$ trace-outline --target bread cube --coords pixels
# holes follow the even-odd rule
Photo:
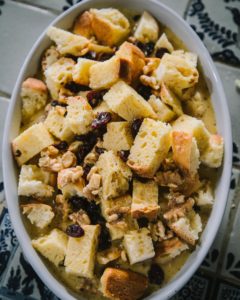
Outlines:
[[[223,158],[224,150],[224,142],[222,136],[214,134],[210,135],[208,147],[206,149],[201,155],[200,159],[203,164],[209,167],[214,168],[218,168],[221,166]]]
[[[119,81],[120,69],[120,61],[118,57],[114,56],[113,57],[103,62],[98,62],[90,67],[89,71],[90,77],[90,85],[89,83],[90,88],[95,89],[105,89],[110,88],[118,79]]]
[[[78,58],[78,61],[76,65],[74,66],[73,71],[73,81],[81,85],[85,85],[88,86],[89,84],[90,71],[90,67],[97,63],[97,61],[92,60],[84,58]]]
[[[177,116],[181,116],[183,113],[182,106],[180,101],[176,95],[163,83],[162,82],[161,87],[160,96],[162,101],[166,104],[171,107],[174,112],[175,112]]]
[[[23,209],[23,214],[27,216],[31,223],[32,224],[41,229],[42,229],[49,225],[54,217],[55,214],[54,213],[51,206],[45,204],[39,203],[33,203],[29,204],[21,205],[22,211]]]
[[[78,134],[85,134],[89,131],[91,130],[91,124],[94,118],[94,114],[92,108],[88,102],[82,97],[78,96],[74,97],[69,97],[67,103],[68,103],[66,121],[73,133]]]
[[[186,250],[190,248],[189,247],[186,243],[181,241],[179,238],[175,237],[172,238],[167,240],[164,240],[159,243],[158,244],[156,248],[156,255],[154,259],[155,262],[159,264],[165,264],[171,261],[176,257]]]
[[[165,122],[169,122],[173,120],[176,116],[176,115],[173,110],[168,107],[161,99],[156,97],[155,95],[151,95],[149,100],[148,101],[148,102],[151,106],[156,114],[159,121]]]
[[[166,157],[170,148],[171,144],[171,126],[161,122],[146,118],[143,122],[131,148],[127,163],[129,167],[142,177],[153,177],[157,170],[158,170],[161,163]]]
[[[145,57],[143,52],[137,47],[131,43],[127,42],[124,42],[116,53],[116,56],[119,57],[120,61],[120,77],[126,82],[130,84],[131,83],[136,81],[139,77],[142,72],[145,65]]]
[[[172,125],[173,131],[178,131],[187,133],[191,135],[196,139],[198,148],[199,148],[200,154],[202,154],[204,150],[208,147],[209,143],[210,134],[206,128],[203,122],[203,121],[198,119],[184,114],[174,121]]]
[[[208,96],[202,91],[196,91],[193,96],[189,100],[185,102],[185,111],[187,114],[197,118],[202,118],[207,110],[209,105],[208,98]]]
[[[148,12],[144,11],[137,25],[136,29],[134,33],[134,37],[138,40],[144,43],[151,42],[156,42],[158,38],[159,32],[159,27],[157,22]]]
[[[149,230],[145,228],[142,228],[138,230],[131,231],[124,235],[123,244],[124,247],[127,253],[128,258],[131,265],[140,262],[144,261],[151,258],[155,255],[152,239],[151,239]]]
[[[131,171],[127,165],[112,151],[106,151],[100,155],[99,159],[96,164],[96,166],[102,178],[102,189],[101,196],[103,200],[114,198],[120,196],[124,194],[128,191],[129,187],[129,182],[132,176]]]
[[[199,160],[200,154],[197,145],[196,139],[190,134],[185,132],[177,131],[173,131],[172,134],[172,143],[173,159],[180,168],[187,172],[191,175],[195,175],[196,174],[199,167],[200,162]]]
[[[94,35],[92,27],[92,16],[90,12],[88,11],[86,11],[84,12],[78,16],[74,24],[73,31],[74,34],[77,34],[85,37],[89,39],[90,38]]]
[[[92,28],[94,33],[97,38],[97,40],[106,45],[111,46],[117,45],[127,37],[130,31],[130,24],[128,20],[119,10],[112,8],[107,8],[103,9],[89,9],[92,17]]]
[[[37,166],[35,165],[22,165],[19,177],[18,191],[18,195],[21,196],[25,196],[46,197],[51,197],[54,191],[53,187],[49,185],[51,178],[51,174],[48,172],[44,171]]]
[[[119,119],[119,116],[112,111],[109,107],[105,101],[102,101],[99,105],[94,108],[93,109],[93,110],[95,117],[100,113],[103,112],[107,112],[111,113],[112,119],[112,120],[116,120]]]
[[[158,40],[155,45],[155,49],[167,49],[169,53],[172,53],[174,50],[174,48],[172,44],[169,40],[166,34],[164,33],[163,33]]]
[[[110,109],[119,115],[119,116],[128,121],[131,121],[136,118],[144,118],[148,117],[155,118],[157,117],[155,113],[152,108],[144,98],[136,92],[133,88],[122,81],[119,81],[111,87],[111,89],[105,94],[103,98],[106,102]]]
[[[57,61],[60,57],[60,53],[57,51],[55,46],[50,46],[44,53],[41,63],[43,73],[44,72],[45,72],[48,67]]]
[[[103,140],[103,148],[107,149],[108,150],[118,151],[123,150],[129,150],[131,147],[133,142],[133,138],[131,134],[129,122],[112,122],[107,124],[107,131],[104,135]]]
[[[82,50],[87,47],[90,41],[86,38],[83,36],[74,34],[68,31],[67,31],[52,26],[48,28],[47,33],[47,34],[51,40],[55,42],[57,46],[57,49],[62,55],[71,54],[75,56],[79,56],[82,54]]]
[[[64,196],[64,197],[69,198],[76,195],[82,197],[80,196],[84,196],[83,190],[85,186],[85,181],[82,177],[83,173],[83,171],[82,167],[78,166],[77,167],[62,169],[58,174],[57,180],[58,190],[59,188]]]
[[[53,107],[48,113],[46,120],[45,119],[44,124],[50,133],[56,137],[58,139],[64,141],[69,141],[73,138],[74,134],[69,124],[64,116],[56,107]]]
[[[54,143],[54,140],[43,123],[38,123],[40,124],[35,124],[30,127],[24,131],[19,135],[12,141],[12,148],[14,156],[17,162],[20,166],[39,153],[45,148]]]
[[[186,52],[183,50],[176,50],[172,52],[172,55],[174,55],[182,58],[194,68],[198,67],[197,66],[197,58],[198,60],[197,54],[190,52]]]
[[[100,225],[86,225],[82,227],[84,231],[84,236],[77,238],[73,237],[69,237],[67,247],[65,260],[64,262],[66,273],[87,278],[92,278],[94,274],[95,256],[98,242],[98,238],[100,233]]]
[[[50,233],[50,234],[37,238],[39,239],[32,240],[32,246],[42,255],[55,265],[58,266],[64,261],[64,258],[66,254],[68,240],[68,236],[65,233],[58,229],[53,229]]]
[[[50,93],[53,99],[58,99],[59,97],[59,92],[62,87],[68,82],[72,80],[72,73],[75,63],[72,59],[68,58],[62,57],[54,63],[49,66],[45,71],[46,83]]]
[[[133,198],[129,195],[128,194],[112,199],[105,200],[101,199],[100,206],[101,204],[101,210],[102,214],[107,221],[110,221],[111,217],[111,215],[116,214],[128,214],[130,210],[132,199]]]
[[[156,182],[152,180],[145,183],[139,182],[141,181],[134,180],[133,183],[133,192],[131,208],[131,215],[135,218],[139,218],[144,217],[150,220],[152,220],[156,218],[158,214],[160,208],[158,204],[158,186]]]
[[[44,82],[40,80],[33,78],[28,78],[23,82],[21,90],[22,110],[22,119],[23,123],[25,123],[29,121],[33,115],[37,113],[39,111],[46,105],[48,94],[47,88]]]
[[[101,281],[102,291],[104,296],[110,299],[114,299],[123,300],[129,299],[133,300],[141,298],[148,286],[148,282],[147,277],[138,273],[129,270],[125,270],[112,268],[106,268],[100,280]]]
[[[214,201],[214,195],[213,188],[210,181],[205,181],[207,182],[204,182],[201,188],[196,192],[196,196],[194,198],[196,202],[197,205],[201,207],[210,207],[213,205]]]
[[[109,230],[109,231],[112,241],[119,240],[123,238],[125,234],[132,230],[135,230],[139,228],[136,220],[134,220],[131,216],[125,215],[121,220],[114,222],[110,222],[106,223],[106,225]]]

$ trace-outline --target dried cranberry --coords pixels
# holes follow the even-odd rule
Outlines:
[[[136,136],[140,128],[143,121],[143,119],[134,119],[131,125],[131,132],[133,137],[137,137]]]
[[[87,198],[78,196],[74,196],[70,198],[69,201],[68,201],[73,211],[79,211],[81,209],[86,210],[89,204],[89,200],[88,202]]]
[[[111,239],[109,231],[105,225],[101,225],[101,231],[99,239],[98,250],[98,251],[102,251],[108,249],[110,246],[111,248]]]
[[[93,120],[92,124],[92,128],[95,129],[97,129],[101,127],[106,125],[109,121],[110,123],[112,116],[111,118],[111,113],[107,112],[100,112],[97,117],[97,118]]]
[[[153,42],[143,43],[139,41],[138,40],[135,44],[137,47],[141,49],[145,56],[150,56],[152,53],[154,49],[155,44]]]
[[[137,91],[144,99],[148,101],[151,95],[152,95],[152,91],[150,87],[148,86],[146,86],[142,84],[140,84],[137,89]]]
[[[68,143],[66,141],[62,141],[57,144],[52,145],[59,150],[62,151],[66,150],[68,147]]]
[[[71,236],[72,237],[80,237],[84,235],[84,230],[77,224],[71,224],[73,225],[69,225],[66,230],[67,235]]]
[[[130,151],[128,150],[120,150],[118,153],[121,159],[125,162],[127,161]]]
[[[80,145],[78,149],[76,154],[77,158],[78,165],[79,163],[80,165],[83,161],[86,155],[91,151],[92,147],[92,145],[90,144],[85,143],[81,145]]]
[[[156,264],[152,264],[150,269],[148,273],[148,276],[150,283],[154,284],[161,285],[164,279],[164,273],[160,266],[159,266]]]
[[[15,152],[15,157],[19,157],[23,154],[22,153],[18,148]]]
[[[169,53],[169,50],[166,48],[160,48],[158,49],[157,50],[155,56],[159,58],[162,58],[165,53]]]
[[[51,102],[51,106],[56,107],[54,106],[58,106],[67,107],[67,104],[62,102],[60,102],[56,100],[52,100]]]
[[[107,91],[105,90],[101,90],[103,91],[89,91],[88,95],[87,93],[87,98],[89,103],[93,108],[97,106],[102,100],[104,95]]]
[[[81,91],[85,91],[89,90],[89,87],[88,86],[80,85],[74,82],[75,81],[71,81],[67,83],[66,83],[64,87],[69,90],[73,93],[77,93]]]
[[[83,178],[86,179],[88,174],[93,166],[94,165],[87,164],[83,166],[83,172],[84,170],[83,174]]]
[[[96,153],[100,155],[106,151],[106,150],[107,149],[96,146],[95,149]]]
[[[147,218],[142,217],[142,218],[137,219],[138,224],[140,228],[147,227],[149,222]]]
[[[141,15],[134,15],[133,18],[134,22],[136,22],[140,19]]]

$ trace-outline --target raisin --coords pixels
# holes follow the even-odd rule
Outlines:
[[[64,87],[69,90],[73,93],[77,93],[81,91],[85,91],[89,90],[89,87],[87,86],[82,85],[78,84],[73,81],[69,81],[71,82],[66,83]]]
[[[96,146],[95,149],[96,153],[100,155],[106,151],[106,150],[107,149]]]
[[[52,100],[51,102],[51,106],[56,107],[54,106],[58,106],[67,107],[67,104],[62,102],[60,102],[56,100]]]
[[[18,148],[15,152],[15,157],[19,157],[23,154],[22,153]]]
[[[97,53],[93,51],[90,51],[86,53],[86,54],[80,57],[93,60],[97,60]]]
[[[147,86],[140,84],[138,88],[137,87],[137,92],[146,100],[148,101],[151,95],[152,95],[152,91],[150,87],[148,86]]]
[[[155,56],[159,58],[162,58],[165,53],[169,53],[169,50],[166,48],[160,48],[158,49],[157,50]]]
[[[83,161],[86,155],[91,151],[92,147],[92,145],[90,144],[85,143],[81,145],[80,145],[78,149],[76,154],[77,158],[78,165],[79,163],[80,165]]]
[[[111,113],[107,112],[100,112],[97,117],[97,118],[93,120],[92,124],[92,128],[95,129],[97,129],[104,126],[109,122],[110,122],[112,117],[111,118]]]
[[[88,198],[77,196],[73,196],[68,200],[70,201],[68,201],[73,211],[79,211],[81,209],[86,210],[88,208],[89,202],[87,199]]]
[[[126,162],[130,153],[130,151],[128,150],[120,150],[118,153],[118,154],[123,161]]]
[[[140,19],[141,15],[134,15],[133,18],[134,22],[136,22]]]
[[[103,97],[106,92],[106,90],[101,90],[103,91],[89,91],[91,92],[87,93],[87,97],[88,101],[91,106],[92,107],[94,108],[95,107],[102,101]]]
[[[135,44],[137,47],[141,49],[145,56],[150,56],[152,53],[154,49],[155,44],[153,42],[143,43],[139,41],[138,40]]]
[[[97,141],[97,137],[95,133],[91,132],[88,133],[83,135],[77,135],[75,136],[75,140],[90,144],[93,147]]]
[[[83,172],[84,170],[83,175],[83,177],[86,181],[87,175],[88,175],[90,171],[93,166],[94,165],[86,164],[83,166]]]
[[[147,218],[142,217],[142,218],[137,219],[138,224],[140,228],[147,227],[148,227],[148,224],[149,222]]]
[[[72,237],[80,237],[84,235],[84,230],[77,224],[71,224],[73,225],[69,225],[66,230],[67,235],[71,236]]]
[[[68,146],[68,143],[66,141],[62,141],[57,144],[52,145],[59,150],[62,151],[67,150]]]
[[[135,138],[140,128],[143,121],[143,119],[134,119],[131,125],[131,132],[133,137]]]
[[[98,251],[102,251],[108,249],[110,246],[111,248],[111,239],[109,231],[105,225],[101,225],[101,231],[99,239],[98,250]]]
[[[149,282],[153,284],[161,285],[164,279],[164,273],[160,266],[159,266],[156,264],[152,264],[150,269],[148,273]]]

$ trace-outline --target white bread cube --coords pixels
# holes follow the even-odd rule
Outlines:
[[[106,151],[102,154],[101,154],[96,164],[98,171],[102,178],[102,189],[101,196],[103,200],[114,198],[118,196],[125,194],[128,190],[129,186],[129,182],[132,175],[131,171],[127,165],[112,151]]]
[[[194,175],[196,174],[199,167],[200,162],[199,157],[200,159],[200,154],[198,148],[196,140],[191,134],[185,132],[177,131],[173,131],[172,134],[172,143],[173,159],[179,167],[185,171],[187,171],[190,175]]]
[[[67,54],[71,54],[76,56],[80,56],[82,52],[83,49],[87,47],[90,41],[86,38],[83,36],[74,34],[65,30],[54,27],[50,26],[52,27],[48,27],[47,34],[51,40],[55,42],[57,46],[57,50],[63,55]]]
[[[171,144],[171,126],[161,122],[146,118],[143,122],[131,148],[127,163],[129,167],[142,177],[153,177],[156,172],[161,164],[161,163],[166,157],[170,148]]]
[[[119,269],[111,268],[106,268],[100,280],[101,282],[101,288],[104,296],[109,299],[114,299],[123,300],[130,299],[132,300],[142,298],[143,295],[148,286],[148,282],[147,277],[141,274],[128,270]]]
[[[51,65],[57,61],[60,57],[60,53],[57,51],[55,46],[50,46],[44,53],[41,63],[42,68],[43,72]]]
[[[111,46],[117,45],[127,37],[130,31],[130,24],[128,20],[119,10],[112,8],[106,8],[102,9],[89,9],[92,17],[92,23],[91,21],[93,31],[98,41],[106,45]]]
[[[58,173],[57,182],[58,190],[59,188],[64,196],[64,197],[68,198],[76,195],[82,197],[80,196],[84,196],[83,190],[85,186],[85,181],[82,177],[83,173],[82,167],[78,166],[76,167],[63,169]]]
[[[196,92],[189,100],[185,102],[185,110],[187,114],[197,118],[201,118],[205,115],[204,114],[208,108],[209,104],[208,100],[208,96],[202,91],[196,91]]]
[[[54,191],[53,187],[49,185],[51,178],[51,174],[48,172],[44,171],[37,166],[35,165],[22,165],[19,177],[18,191],[18,195],[23,196],[47,197],[51,197]]]
[[[169,122],[173,120],[176,116],[176,115],[173,110],[168,107],[161,99],[156,97],[155,95],[151,95],[149,100],[148,101],[148,102],[151,106],[156,114],[159,121],[165,122]]]
[[[152,108],[144,98],[140,95],[130,86],[123,81],[119,81],[111,87],[111,89],[105,94],[103,98],[106,102],[110,109],[119,115],[119,116],[128,121],[131,121],[136,118],[144,118],[148,117],[155,118],[157,117],[155,113]]]
[[[89,84],[90,71],[90,67],[97,63],[96,61],[80,57],[78,60],[77,64],[74,66],[73,71],[73,81],[81,85],[85,85],[88,86]]]
[[[158,40],[155,45],[155,49],[159,49],[162,48],[167,49],[171,54],[174,50],[174,48],[172,44],[169,40],[166,34],[164,33],[163,33]]]
[[[136,29],[134,33],[134,37],[138,40],[144,43],[151,42],[156,42],[158,38],[159,32],[159,27],[157,22],[148,12],[144,11],[137,25]]]
[[[107,149],[108,150],[118,151],[123,150],[129,150],[131,147],[133,143],[133,138],[131,134],[130,128],[130,124],[127,122],[112,122],[107,124],[107,132],[104,134],[103,139],[103,148]]]
[[[50,133],[56,137],[58,139],[64,141],[69,141],[73,138],[74,134],[72,130],[71,129],[70,125],[60,111],[55,107],[53,107],[48,113],[47,117],[44,122],[44,124]]]
[[[161,87],[160,96],[162,101],[166,104],[171,107],[174,112],[175,112],[177,116],[181,116],[183,113],[182,106],[180,101],[176,95],[163,83],[162,82]]]
[[[89,39],[90,38],[94,35],[92,28],[92,16],[90,12],[88,11],[86,11],[79,15],[75,21],[73,29],[73,33],[76,34],[83,36]]]
[[[199,237],[199,234],[202,230],[202,224],[200,216],[197,214],[192,210],[187,216],[179,218],[178,220],[171,223],[168,223],[168,226],[174,231],[176,235],[189,244],[193,246],[195,245]]]
[[[82,227],[84,231],[84,236],[77,238],[69,237],[67,247],[65,260],[64,262],[66,273],[87,278],[92,278],[94,274],[95,257],[98,241],[98,237],[100,233],[100,225],[86,225]]]
[[[156,182],[152,180],[144,183],[136,180],[134,180],[133,183],[133,191],[131,209],[131,213],[132,217],[137,218],[145,217],[146,218],[150,220],[156,219],[157,216],[159,211],[160,207],[158,204],[158,186]]]
[[[85,134],[89,131],[91,130],[91,124],[94,118],[94,114],[92,108],[88,102],[82,97],[78,96],[74,97],[69,97],[67,103],[68,103],[66,121],[73,133],[78,134]]]
[[[25,214],[30,221],[31,223],[32,224],[41,229],[42,229],[49,225],[54,217],[55,214],[54,213],[51,206],[45,204],[39,203],[33,203],[29,204],[21,205],[21,206],[24,216]]]
[[[37,113],[39,111],[46,105],[48,94],[47,87],[43,81],[33,78],[27,78],[22,84],[21,90],[22,110],[22,119],[23,123],[25,123],[29,121],[33,115]]]
[[[49,146],[54,143],[54,140],[43,123],[38,123],[40,124],[34,124],[19,135],[12,141],[12,145],[13,153],[17,162],[20,166],[39,153],[45,148]]]
[[[204,124],[203,121],[198,119],[184,114],[184,115],[180,116],[176,121],[174,121],[172,125],[173,131],[178,131],[185,132],[192,135],[196,139],[198,148],[199,148],[200,154],[202,154],[209,144],[210,133],[209,133]]]
[[[210,181],[205,181],[201,187],[196,193],[196,195],[194,198],[196,202],[197,205],[201,207],[210,207],[213,205],[214,201],[214,194],[212,185]]]
[[[95,89],[106,89],[111,87],[118,79],[119,81],[120,69],[120,60],[118,57],[114,56],[113,57],[103,62],[98,62],[90,67],[89,71],[90,77],[90,85],[89,83],[90,88]]]
[[[196,68],[197,66],[197,58],[198,60],[197,54],[190,52],[186,52],[183,50],[176,50],[172,52],[172,55],[174,55],[182,58],[189,63],[192,67]]]
[[[131,43],[127,42],[124,42],[116,53],[116,56],[119,57],[120,61],[120,77],[126,82],[130,84],[131,83],[136,81],[139,77],[142,72],[145,65],[145,56],[143,52],[137,47]]]
[[[105,200],[101,199],[100,206],[101,204],[101,210],[102,214],[107,221],[110,221],[112,213],[113,214],[119,214],[117,213],[124,214],[128,214],[128,213],[130,210],[132,199],[133,198],[129,195],[128,194],[112,199]]]
[[[114,222],[110,222],[106,223],[106,225],[109,230],[109,231],[112,241],[119,240],[123,238],[125,234],[132,230],[136,230],[139,228],[136,219],[135,221],[131,216],[125,215],[120,221]]]
[[[50,93],[53,99],[58,99],[60,89],[68,82],[72,80],[72,73],[75,63],[72,59],[63,57],[58,60],[52,64],[45,70],[44,74],[46,78],[46,83]]]
[[[154,259],[155,262],[159,264],[165,264],[171,261],[176,257],[186,250],[190,248],[189,247],[186,243],[181,241],[179,238],[175,237],[172,238],[167,240],[164,240],[159,243],[158,244],[156,250],[156,255]]]
[[[50,233],[50,234],[37,238],[39,239],[32,240],[32,246],[46,258],[55,265],[57,266],[64,261],[64,258],[66,254],[67,245],[68,241],[68,237],[65,233],[58,229],[53,229]]]
[[[144,261],[151,258],[155,255],[152,239],[151,239],[149,230],[145,228],[141,228],[141,229],[133,231],[131,231],[124,235],[123,244],[124,247],[127,253],[128,258],[131,265],[140,262]]]
[[[209,143],[207,148],[206,149],[201,155],[200,159],[203,164],[209,167],[214,168],[218,168],[221,166],[223,158],[224,150],[224,142],[222,136],[214,134],[212,134],[209,139]]]

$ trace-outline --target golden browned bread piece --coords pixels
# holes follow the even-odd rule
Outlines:
[[[124,42],[116,53],[116,56],[120,58],[120,77],[125,81],[128,83],[132,83],[133,82],[139,77],[142,72],[143,68],[145,65],[145,57],[143,53],[139,48],[132,44],[128,42]]]
[[[217,168],[221,166],[223,158],[224,148],[224,142],[222,136],[216,134],[212,134],[209,139],[209,145],[205,151],[202,154],[200,158],[201,162],[205,165],[211,168]]]
[[[73,33],[76,34],[81,35],[87,38],[91,38],[93,36],[92,21],[92,15],[89,11],[85,11],[77,18],[74,24]]]
[[[172,110],[177,114],[175,115],[181,116],[183,113],[182,106],[180,101],[176,95],[170,90],[166,84],[162,83],[161,86],[161,91],[160,93],[161,99],[164,103],[172,108]]]
[[[148,282],[147,277],[138,273],[129,270],[125,270],[112,268],[106,268],[101,278],[102,290],[105,297],[116,300],[130,300],[139,299],[144,293],[148,286]]]
[[[199,156],[200,156],[196,141],[196,140],[192,135],[185,132],[178,131],[174,131],[173,133],[172,131],[172,141],[173,159],[180,168],[188,172],[193,175],[197,172],[200,163],[199,160]]]

